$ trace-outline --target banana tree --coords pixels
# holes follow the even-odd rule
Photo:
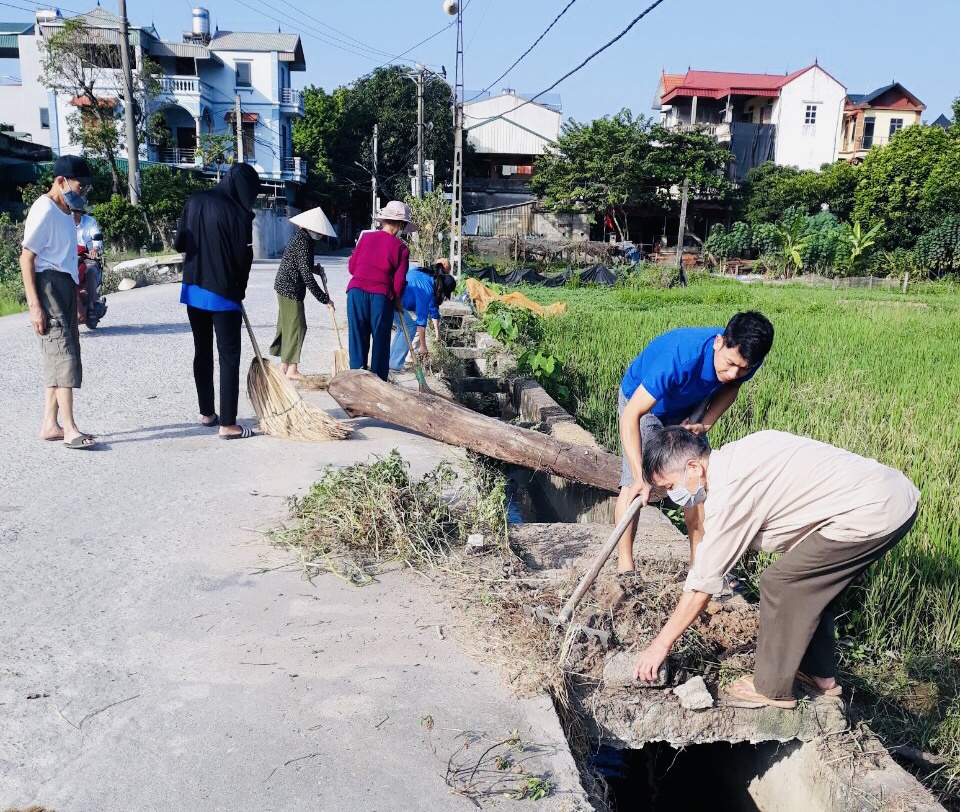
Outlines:
[[[866,232],[862,228],[858,219],[849,230],[846,235],[850,253],[850,263],[852,275],[858,275],[867,253],[871,247],[875,245],[882,224],[878,223]]]

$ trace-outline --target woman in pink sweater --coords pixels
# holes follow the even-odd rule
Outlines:
[[[351,369],[369,369],[385,381],[388,379],[391,332],[394,312],[402,298],[409,261],[409,251],[399,236],[403,232],[416,230],[416,225],[411,222],[409,206],[399,201],[390,201],[377,218],[383,229],[363,234],[350,258],[348,265],[352,278],[347,288],[347,304],[350,365]]]

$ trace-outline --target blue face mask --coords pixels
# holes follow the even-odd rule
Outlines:
[[[72,210],[83,211],[86,207],[86,197],[67,188],[63,190],[63,196],[66,203]]]
[[[682,508],[691,508],[704,502],[707,496],[702,478],[698,477],[699,486],[696,492],[691,493],[686,487],[686,466],[684,478],[677,487],[667,491],[667,496],[676,504]]]

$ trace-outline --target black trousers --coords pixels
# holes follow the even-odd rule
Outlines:
[[[198,398],[199,412],[205,417],[215,413],[213,341],[215,332],[219,357],[220,379],[220,424],[227,426],[235,425],[238,407],[241,348],[242,314],[238,311],[208,311],[188,306],[187,311],[193,335],[195,351],[193,369]]]

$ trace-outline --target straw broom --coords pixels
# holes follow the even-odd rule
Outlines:
[[[303,399],[293,385],[282,372],[263,358],[244,308],[242,315],[255,352],[247,377],[248,396],[258,418],[261,431],[274,436],[307,441],[341,440],[349,436],[353,430],[341,422],[332,418]]]
[[[338,345],[338,349],[334,350],[332,375],[335,376],[350,369],[349,352],[343,348],[335,311],[331,311],[330,315],[336,334]],[[328,300],[332,301],[330,298],[325,275],[321,273],[321,281]]]

